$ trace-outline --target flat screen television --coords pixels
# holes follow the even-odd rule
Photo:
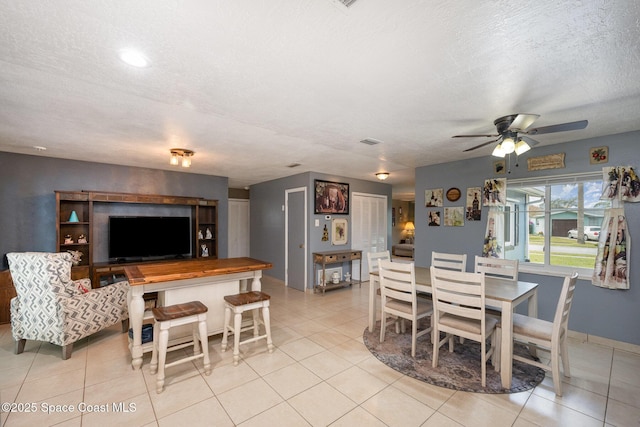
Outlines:
[[[109,216],[108,245],[108,255],[110,260],[123,261],[179,258],[191,255],[191,230],[189,217],[132,216]]]

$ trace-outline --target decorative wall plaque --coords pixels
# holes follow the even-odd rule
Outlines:
[[[460,189],[454,187],[449,189],[448,189],[446,193],[447,200],[454,202],[458,200],[461,196],[461,192]]]
[[[529,171],[534,171],[548,169],[556,169],[565,167],[565,153],[557,153],[559,154],[554,154],[543,156],[528,158],[527,161]]]
[[[608,161],[608,147],[606,146],[591,148],[589,152],[590,164],[594,164],[607,163]]]

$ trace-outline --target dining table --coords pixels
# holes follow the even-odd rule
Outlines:
[[[522,281],[516,281],[486,276],[485,281],[485,300],[487,307],[501,309],[501,340],[500,367],[501,383],[503,388],[507,389],[511,388],[513,356],[513,314],[515,307],[527,300],[528,316],[537,317],[537,283]],[[369,317],[369,331],[372,332],[375,327],[377,312],[376,294],[379,287],[379,272],[370,272]],[[416,292],[432,294],[430,271],[429,267],[419,267],[415,266]]]

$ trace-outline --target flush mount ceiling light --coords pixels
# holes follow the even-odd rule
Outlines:
[[[137,51],[130,49],[124,49],[119,52],[119,56],[121,60],[129,65],[139,68],[145,68],[150,66],[150,61],[144,55]]]
[[[187,168],[191,166],[191,158],[195,153],[191,150],[179,148],[173,148],[169,150],[171,155],[170,164],[175,166],[181,163],[182,167]]]
[[[382,181],[386,180],[389,176],[389,173],[385,172],[378,172],[380,173],[376,173],[376,177],[380,180]]]

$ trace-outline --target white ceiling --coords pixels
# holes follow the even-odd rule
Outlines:
[[[514,113],[540,113],[534,127],[587,119],[590,125],[584,130],[536,136],[543,145],[640,129],[640,3],[636,0],[536,0],[532,1],[358,0],[348,9],[335,0],[175,0],[131,1],[58,0],[54,1],[4,1],[0,3],[0,151],[186,171],[168,164],[170,147],[190,148],[196,152],[189,172],[229,177],[229,186],[236,188],[307,171],[371,180],[378,171],[389,171],[395,199],[412,197],[415,167],[460,159],[490,155],[493,145],[463,154],[463,150],[484,142],[483,138],[451,139],[452,134],[495,133],[494,118]],[[118,51],[129,46],[140,50],[153,62],[149,68],[136,69],[119,61]],[[383,141],[373,147],[358,142],[367,137]],[[44,153],[34,150],[33,146],[46,146]]]

